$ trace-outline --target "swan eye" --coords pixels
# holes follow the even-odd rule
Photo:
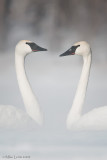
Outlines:
[[[34,43],[33,42],[31,43],[26,42],[26,44],[28,44],[31,48],[32,50],[36,48],[37,45]]]
[[[75,54],[76,49],[81,45],[76,45],[78,46],[73,46],[70,48],[73,54],[74,52]]]
[[[71,48],[72,50],[76,50],[80,45],[76,45],[78,46],[72,46]]]

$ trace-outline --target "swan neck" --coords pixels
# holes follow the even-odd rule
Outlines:
[[[24,105],[26,109],[26,111],[31,118],[35,120],[38,124],[41,124],[42,122],[42,117],[40,109],[37,101],[32,90],[29,82],[26,75],[25,68],[25,56],[22,55],[24,54],[20,54],[16,52],[15,55],[15,59],[16,73],[19,87],[21,94],[24,104]]]
[[[81,75],[77,89],[75,97],[73,102],[72,109],[73,110],[77,112],[77,113],[81,115],[82,110],[84,102],[84,101],[86,94],[87,87],[88,83],[89,76],[91,63],[91,54],[90,54],[87,56],[83,57],[83,67]]]
[[[79,120],[79,117],[80,119],[82,113],[82,109],[83,107],[86,94],[87,86],[89,77],[91,62],[91,53],[86,56],[83,56],[83,66],[81,75],[77,89],[74,100],[72,106],[72,107],[69,113],[67,119],[68,127],[69,129],[69,124],[71,127],[71,123],[72,124],[78,120]]]

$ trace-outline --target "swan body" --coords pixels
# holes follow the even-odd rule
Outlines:
[[[29,130],[30,129],[35,128],[35,125],[33,121],[28,115],[28,114],[20,109],[19,109],[16,107],[9,105],[0,105],[0,129],[25,129]]]
[[[7,124],[8,128],[10,126],[14,126],[15,123],[16,125],[16,126],[21,124],[22,122],[24,125],[25,121],[27,125],[29,121],[34,120],[37,124],[41,125],[43,120],[42,113],[39,106],[37,101],[32,90],[26,75],[25,68],[25,64],[24,66],[25,61],[25,57],[32,52],[42,51],[46,51],[46,49],[40,47],[36,44],[33,42],[26,40],[22,40],[16,45],[15,52],[15,61],[16,73],[19,87],[22,97],[25,106],[26,112],[26,113],[19,109],[16,109],[16,107],[10,106],[5,106],[1,105],[0,108],[0,126],[6,126]],[[20,122],[21,119],[21,123]]]
[[[107,121],[107,106],[103,106],[98,108],[93,109],[87,113],[81,116],[79,120],[72,126],[72,129],[71,126],[69,123],[69,116],[67,120],[68,129],[81,130],[106,130],[107,128],[107,123],[106,125]]]
[[[59,56],[74,55],[79,55],[83,57],[83,66],[81,75],[77,89],[73,102],[72,107],[69,112],[68,114],[66,124],[67,122],[67,128],[73,130],[106,130],[107,128],[107,106],[96,108],[92,110],[85,114],[82,114],[82,111],[85,99],[88,82],[89,78],[91,63],[91,54],[92,54],[90,46],[87,42],[83,41],[75,43],[72,47],[62,54]]]

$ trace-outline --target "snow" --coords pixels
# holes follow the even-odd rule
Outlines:
[[[27,159],[35,160],[33,159],[42,160],[79,160],[107,160],[107,131],[85,132],[71,132],[66,129],[66,120],[67,114],[72,104],[78,81],[81,73],[82,65],[80,58],[75,56],[71,57],[60,58],[59,55],[61,53],[51,55],[50,52],[45,53],[41,52],[42,53],[37,53],[32,53],[26,60],[26,71],[30,82],[35,94],[36,95],[42,110],[44,114],[44,123],[43,127],[39,128],[33,128],[27,131],[24,126],[20,129],[19,127],[14,130],[10,128],[11,129],[6,130],[2,127],[0,130],[0,159],[7,160],[6,156],[31,156]],[[6,105],[10,105],[14,106],[19,109],[23,112],[25,112],[24,106],[22,101],[17,82],[15,70],[14,65],[14,50],[11,55],[10,51],[8,54],[1,54],[0,59],[0,104]],[[107,104],[106,96],[107,88],[107,83],[106,85],[107,77],[107,67],[105,63],[100,64],[93,61],[88,89],[86,100],[84,107],[84,113],[96,107],[103,106]],[[23,158],[18,158],[16,159],[20,160]]]

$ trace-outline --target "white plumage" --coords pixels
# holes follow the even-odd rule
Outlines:
[[[91,50],[90,46],[87,42],[83,41],[82,41],[74,44],[71,48],[61,55],[61,56],[72,55],[81,55],[83,58],[83,66],[81,75],[77,89],[73,102],[72,106],[68,114],[67,119],[67,128],[73,130],[106,130],[107,128],[107,106],[96,108],[88,112],[89,113],[82,114],[82,112],[84,104],[86,93],[88,82],[90,70],[91,64]]]
[[[33,52],[42,51],[46,51],[46,49],[40,47],[36,44],[33,42],[26,40],[22,40],[16,45],[15,52],[15,62],[17,78],[19,86],[20,91],[22,96],[26,111],[25,113],[23,110],[19,109],[16,107],[8,105],[7,106],[1,105],[0,108],[0,127],[9,128],[15,128],[20,127],[18,128],[28,127],[32,125],[34,123],[33,120],[38,124],[41,125],[43,121],[42,113],[39,106],[37,101],[32,90],[26,75],[24,63],[25,63],[25,57],[33,51]]]

